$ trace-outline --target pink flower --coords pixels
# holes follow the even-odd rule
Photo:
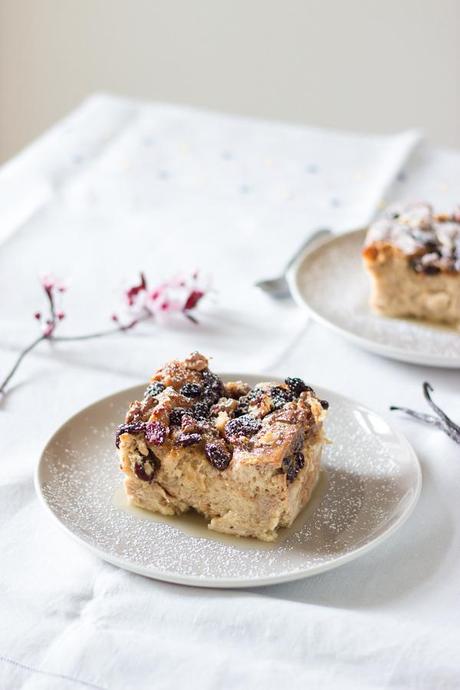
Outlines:
[[[128,306],[129,317],[134,319],[166,314],[181,313],[189,317],[189,312],[195,309],[205,294],[205,289],[200,285],[198,272],[194,270],[193,274],[175,276],[168,280],[149,289],[145,275],[141,272],[138,284],[134,284],[125,291],[125,296]]]
[[[56,325],[55,322],[49,319],[45,323],[45,325],[43,329],[43,335],[46,337],[50,337],[53,333],[55,329]]]
[[[50,274],[46,274],[41,277],[41,284],[43,288],[47,294],[51,294],[54,289],[62,293],[67,289],[54,275]]]
[[[141,293],[145,293],[147,289],[147,282],[145,276],[142,271],[140,274],[140,283],[136,285],[132,286],[126,291],[125,295],[129,306],[133,306],[137,298]]]
[[[57,302],[59,302],[59,295],[55,293],[63,293],[66,289],[64,285],[54,276],[51,274],[46,274],[40,277],[41,284],[47,299],[47,305],[49,312],[49,317],[42,326],[43,335],[48,338],[53,335],[59,321],[63,320],[65,317],[64,311],[57,309]],[[38,311],[34,313],[34,317],[37,321],[41,321],[42,317],[42,313]]]
[[[195,308],[204,295],[205,293],[201,290],[194,289],[190,293],[187,298],[183,308],[184,311],[190,310]]]

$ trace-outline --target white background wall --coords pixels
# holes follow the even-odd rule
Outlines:
[[[414,125],[425,127],[432,142],[460,147],[460,0],[0,0],[0,160],[4,160],[97,89],[163,101],[182,102],[226,111],[301,122],[316,125],[365,131],[388,132]]]

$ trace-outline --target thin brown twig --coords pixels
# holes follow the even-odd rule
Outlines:
[[[56,292],[64,292],[65,288],[49,275],[42,280],[42,287],[45,293],[48,305],[48,316],[44,317],[42,333],[23,350],[21,351],[8,374],[0,385],[0,399],[4,399],[8,385],[26,356],[42,341],[55,342],[70,342],[91,340],[129,331],[139,323],[154,319],[154,313],[144,305],[141,314],[125,324],[120,323],[116,314],[111,318],[118,323],[115,327],[101,331],[80,335],[56,336],[55,332],[59,323],[65,316],[62,311],[56,311],[56,303],[55,298]],[[204,291],[197,288],[195,283],[189,290],[189,294],[181,311],[184,316],[194,323],[198,323],[195,317],[189,313],[194,309],[204,295]],[[127,290],[125,294],[128,299],[129,306],[133,307],[136,298],[141,294],[147,294],[147,280],[142,272],[140,278],[140,283],[133,286]],[[42,320],[41,312],[36,312],[35,317],[38,321]],[[167,301],[162,304],[163,309],[168,307]],[[195,282],[198,274],[194,273],[192,277]],[[160,287],[163,289],[168,284],[164,284]]]
[[[144,315],[146,316],[137,318],[130,322],[130,323],[102,331],[88,334],[72,336],[52,336],[50,339],[56,342],[66,342],[79,341],[99,338],[130,330],[139,323],[149,320],[153,318],[151,314]]]
[[[103,337],[130,330],[136,325],[153,317],[149,314],[133,320],[127,324],[103,331],[81,335],[73,336],[55,336],[52,331],[49,335],[42,334],[21,352],[15,362],[12,368],[4,380],[0,385],[0,398],[5,395],[5,390],[8,384],[18,369],[24,358],[41,342],[46,340],[49,342],[67,342],[89,340]],[[55,314],[52,322],[55,323]],[[53,307],[53,315],[54,313],[54,305]]]
[[[3,381],[0,386],[0,398],[4,396],[6,387],[16,372],[24,358],[29,353],[42,341],[47,339],[47,335],[42,334],[37,338],[28,346],[20,353],[14,364],[12,368],[6,377]]]

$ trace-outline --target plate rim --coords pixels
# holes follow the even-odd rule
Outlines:
[[[170,583],[203,588],[230,589],[252,588],[272,585],[304,579],[339,567],[364,555],[392,536],[411,516],[418,502],[421,493],[423,481],[422,470],[418,456],[406,436],[401,432],[383,415],[362,404],[335,391],[318,385],[315,387],[325,395],[331,394],[343,399],[359,408],[376,415],[383,419],[394,434],[411,460],[416,472],[416,483],[411,501],[393,524],[382,534],[373,538],[367,543],[347,553],[310,568],[306,571],[301,571],[256,578],[216,578],[193,576],[176,574],[139,565],[116,556],[93,545],[77,534],[68,526],[64,524],[50,506],[42,490],[41,474],[44,466],[46,453],[62,430],[82,414],[87,413],[95,406],[107,403],[115,397],[125,393],[128,397],[130,392],[145,386],[145,382],[118,390],[87,405],[72,415],[60,425],[47,441],[41,453],[34,472],[34,488],[40,503],[63,531],[79,544],[102,560],[125,570],[152,579]],[[264,375],[248,373],[218,372],[219,376],[230,380],[244,376],[257,377],[260,381],[264,381]],[[269,375],[272,380],[283,380],[279,375]]]
[[[300,289],[300,271],[304,262],[315,253],[323,249],[326,245],[335,243],[347,236],[364,234],[367,230],[364,226],[346,232],[335,234],[331,237],[325,238],[306,248],[289,269],[286,278],[295,303],[317,322],[363,349],[381,356],[415,365],[421,365],[447,369],[460,369],[460,357],[447,361],[442,356],[416,353],[402,348],[379,343],[369,338],[358,335],[335,323],[315,310]]]

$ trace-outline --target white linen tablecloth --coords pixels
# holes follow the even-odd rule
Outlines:
[[[384,200],[423,197],[448,208],[459,200],[460,154],[419,145],[416,131],[384,137],[340,133],[237,118],[166,105],[140,103],[97,95],[0,171],[0,372],[7,372],[19,350],[37,333],[32,313],[42,305],[36,274],[54,271],[69,285],[62,333],[76,333],[104,327],[126,282],[142,269],[153,281],[196,266],[211,276],[215,292],[203,307],[199,326],[176,320],[164,325],[146,325],[131,334],[88,343],[42,344],[22,365],[0,410],[3,445],[0,463],[0,690],[46,690],[86,687],[112,690],[265,688],[413,688],[430,690],[460,688],[459,584],[460,576],[460,449],[449,438],[396,416],[391,421],[408,435],[422,462],[424,485],[418,508],[403,528],[375,551],[334,571],[294,583],[243,591],[206,590],[151,581],[99,561],[59,530],[35,499],[32,477],[42,447],[55,428],[83,406],[118,389],[142,381],[163,360],[198,348],[214,356],[214,369],[295,374],[356,399],[387,416],[391,402],[422,408],[421,382],[429,379],[445,407],[460,420],[459,372],[405,365],[362,352],[309,320],[290,303],[275,304],[251,287],[255,279],[276,273],[312,228],[326,225],[340,231],[365,223]]]

